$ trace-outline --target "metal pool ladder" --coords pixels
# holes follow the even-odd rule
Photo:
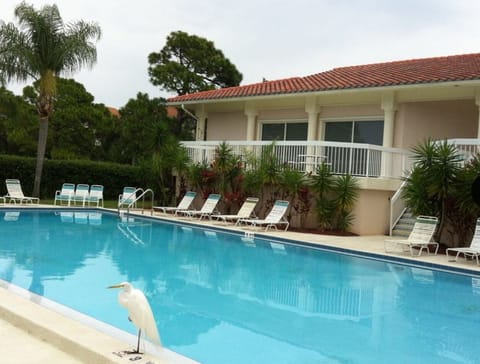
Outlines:
[[[151,195],[151,207],[152,205],[151,213],[152,217],[153,215],[154,194],[154,193],[152,189],[148,189],[144,190],[143,188],[137,188],[134,193],[131,194],[133,195],[137,195],[135,194],[140,193],[136,199],[130,203],[127,207],[126,215],[130,215],[130,209],[137,204],[138,201],[142,200],[142,209],[141,207],[142,214],[144,214],[145,208],[145,196],[150,193]],[[120,207],[118,207],[118,214],[121,215]]]

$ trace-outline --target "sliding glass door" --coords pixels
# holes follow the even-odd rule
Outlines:
[[[380,175],[381,161],[381,152],[367,149],[355,149],[347,147],[327,147],[326,155],[334,173],[349,173],[353,175],[365,175],[376,176]],[[383,120],[368,120],[364,121],[334,121],[325,123],[325,141],[368,144],[379,145],[383,145]]]

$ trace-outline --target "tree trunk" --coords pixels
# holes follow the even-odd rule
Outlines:
[[[48,131],[48,123],[49,119],[48,116],[41,116],[40,119],[39,132],[37,150],[37,157],[35,174],[33,194],[34,197],[40,197],[40,188],[43,169],[47,141]]]

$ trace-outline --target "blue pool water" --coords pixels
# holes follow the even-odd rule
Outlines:
[[[117,302],[117,292],[105,288],[112,284],[127,280],[145,292],[153,308],[163,343],[168,348],[207,364],[283,363],[479,363],[478,349],[480,322],[480,277],[429,270],[254,238],[253,242],[238,235],[137,218],[123,222],[114,214],[94,212],[59,213],[33,210],[19,213],[0,211],[0,278],[134,334],[136,330],[126,317],[126,312]]]

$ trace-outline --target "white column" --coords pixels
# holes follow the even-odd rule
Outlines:
[[[476,93],[475,102],[477,106],[479,109],[479,113],[477,125],[477,139],[480,139],[480,91],[479,89]]]
[[[305,110],[308,116],[308,120],[307,141],[317,141],[318,117],[320,111],[320,107],[317,103],[316,97],[309,97],[306,99]],[[308,146],[305,159],[306,164],[305,172],[313,172],[316,168],[317,164],[320,160],[320,156],[323,155],[323,151],[317,149],[313,146]]]
[[[246,105],[245,112],[246,117],[247,115],[247,121],[246,140],[249,141],[254,141],[255,139],[255,134],[256,120],[258,113],[258,112],[254,106],[250,105]]]
[[[395,114],[397,107],[393,93],[390,94],[386,94],[382,96],[382,102],[381,107],[384,112],[384,119],[383,142],[383,147],[393,147],[394,131]]]
[[[382,95],[382,100],[381,107],[384,112],[384,119],[383,142],[383,146],[389,148],[393,147],[394,134],[395,114],[397,109],[397,105],[395,101],[395,97],[394,93],[391,93]],[[390,176],[392,171],[392,165],[393,161],[392,154],[383,153],[382,157],[381,176]]]
[[[307,141],[315,141],[317,136],[318,116],[320,112],[320,106],[316,102],[316,97],[311,97],[306,99],[305,110],[308,116],[308,124]]]
[[[196,128],[196,141],[204,141],[205,139],[205,127],[206,123],[207,115],[206,111],[202,108],[196,110],[195,115],[197,119]]]

